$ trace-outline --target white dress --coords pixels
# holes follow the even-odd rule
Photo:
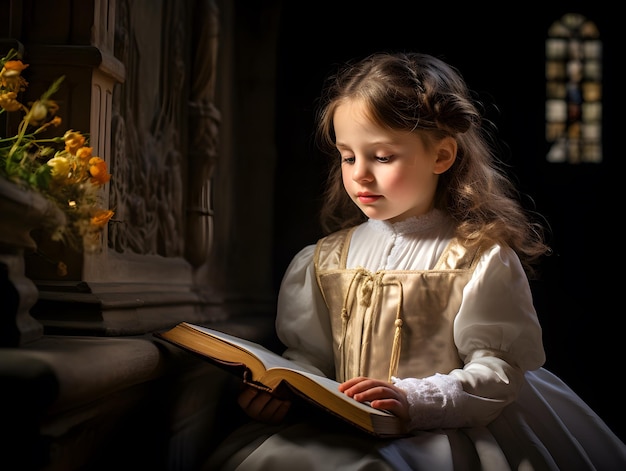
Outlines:
[[[377,439],[320,417],[274,426],[251,422],[232,433],[221,445],[207,465],[207,469],[240,470],[459,470],[626,470],[626,446],[588,406],[560,379],[542,367],[545,359],[539,323],[534,309],[529,285],[518,258],[512,250],[496,245],[481,253],[462,292],[453,324],[453,345],[460,359],[459,367],[445,372],[434,371],[392,379],[394,383],[407,391],[410,404],[412,434],[406,438]],[[285,273],[279,294],[276,326],[278,335],[287,348],[283,355],[314,371],[341,380],[342,371],[337,364],[337,344],[326,301],[320,287],[314,259],[316,245],[304,248],[296,255]],[[453,238],[453,222],[441,212],[435,211],[427,215],[394,224],[370,219],[352,232],[344,268],[364,270],[374,273],[385,271],[432,271]]]

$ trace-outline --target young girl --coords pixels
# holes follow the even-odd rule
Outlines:
[[[528,282],[538,261],[549,251],[543,240],[542,229],[521,206],[512,183],[498,166],[477,105],[458,71],[437,58],[421,53],[380,53],[348,65],[329,81],[319,116],[319,137],[333,158],[322,218],[329,235],[298,253],[288,267],[279,292],[276,332],[286,347],[283,355],[314,371],[336,379],[343,393],[378,408],[388,410],[405,420],[411,436],[393,439],[373,439],[321,418],[295,419],[292,404],[249,387],[239,395],[238,403],[253,421],[232,433],[209,462],[208,469],[343,469],[391,470],[522,469],[611,470],[626,469],[626,447],[588,406],[563,382],[542,367],[545,360],[542,337]]]

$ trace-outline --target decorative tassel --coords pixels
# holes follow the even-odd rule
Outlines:
[[[401,349],[402,338],[401,338],[403,322],[401,315],[403,300],[403,288],[401,283],[397,282],[400,293],[396,314],[396,319],[394,323],[395,327],[389,371],[388,382],[392,383],[392,377],[397,376],[397,372],[399,364]]]
[[[389,375],[388,380],[391,384],[392,377],[397,375],[397,372],[399,363],[401,347],[401,332],[403,323],[402,319],[395,319],[395,328],[392,351],[390,363]]]
[[[346,307],[344,306],[341,311],[342,327],[342,337],[339,346],[340,349],[343,348],[344,343],[347,330],[347,326],[349,317],[349,314]]]

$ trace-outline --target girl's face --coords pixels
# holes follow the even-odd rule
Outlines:
[[[333,117],[337,148],[341,156],[343,184],[349,196],[368,218],[392,222],[398,222],[410,217],[423,215],[433,208],[438,176],[451,166],[456,156],[456,141],[449,137],[427,147],[422,137],[415,133],[394,131],[378,126],[368,116],[363,102],[359,100],[347,100],[338,106]]]

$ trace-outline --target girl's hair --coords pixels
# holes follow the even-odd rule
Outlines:
[[[347,99],[358,99],[366,104],[371,118],[380,126],[394,130],[417,132],[424,138],[426,145],[448,136],[456,139],[458,148],[456,159],[450,169],[440,175],[435,197],[435,207],[449,213],[457,223],[457,235],[469,246],[488,242],[508,245],[517,253],[528,275],[535,275],[533,267],[539,258],[550,251],[544,240],[544,226],[521,206],[519,193],[505,172],[491,145],[492,136],[485,130],[479,102],[475,100],[458,70],[437,58],[423,53],[376,53],[358,62],[348,63],[329,79],[321,97],[318,119],[317,138],[322,149],[332,157],[321,216],[323,230],[329,232],[363,222],[366,218],[350,198],[343,187],[340,160],[335,144],[333,117],[338,106]]]

